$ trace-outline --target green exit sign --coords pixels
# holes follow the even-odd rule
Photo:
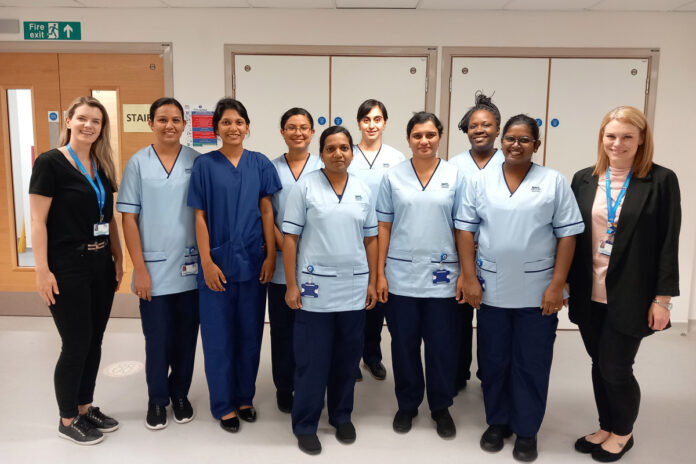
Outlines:
[[[40,21],[24,21],[24,40],[81,40],[81,22]]]

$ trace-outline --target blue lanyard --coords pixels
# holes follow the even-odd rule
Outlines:
[[[608,167],[605,177],[607,200],[607,211],[608,225],[607,234],[612,235],[616,233],[616,216],[619,206],[622,202],[632,176],[632,169],[630,170],[618,195],[616,200],[612,206],[610,173],[610,168]]]
[[[106,196],[105,191],[93,159],[91,159],[92,166],[97,182],[97,186],[94,182],[72,148],[68,142],[66,148],[79,169],[87,179],[94,190],[97,196],[100,217],[99,221],[103,223],[103,209]]]

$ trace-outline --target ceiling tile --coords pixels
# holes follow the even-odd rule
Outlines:
[[[694,1],[683,5],[675,9],[675,11],[696,11],[696,1]]]
[[[680,6],[684,6],[685,0],[603,0],[590,9],[600,11],[612,10],[617,11],[671,11]]]
[[[81,5],[82,6],[90,8],[159,8],[168,6],[160,0],[120,0],[116,1],[102,0],[78,0]]]
[[[0,4],[5,7],[27,7],[31,8],[42,7],[77,7],[82,6],[73,0],[0,0]]]
[[[336,8],[351,8],[380,9],[415,9],[420,1],[417,0],[335,0]]]
[[[421,0],[418,5],[418,10],[431,9],[472,10],[499,10],[511,0],[491,0],[483,2],[480,0]]]
[[[597,4],[600,0],[511,0],[505,5],[504,9],[509,10],[523,10],[546,11],[575,11],[587,9]]]
[[[276,8],[309,9],[335,9],[335,4],[334,0],[295,0],[291,1],[285,0],[248,0],[253,7],[260,8]]]
[[[251,6],[248,0],[160,0],[165,4],[172,7],[189,8],[247,8]]]

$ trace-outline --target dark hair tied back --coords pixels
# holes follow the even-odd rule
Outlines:
[[[488,111],[495,118],[498,128],[501,124],[501,115],[496,105],[492,102],[492,98],[487,96],[480,91],[477,91],[475,95],[475,105],[470,108],[465,114],[457,126],[465,135],[468,131],[469,121],[474,112],[481,110]]]

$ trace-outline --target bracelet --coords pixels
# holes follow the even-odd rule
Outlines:
[[[661,301],[656,298],[652,300],[654,301],[652,302],[670,311],[672,310],[673,304],[670,302]]]

